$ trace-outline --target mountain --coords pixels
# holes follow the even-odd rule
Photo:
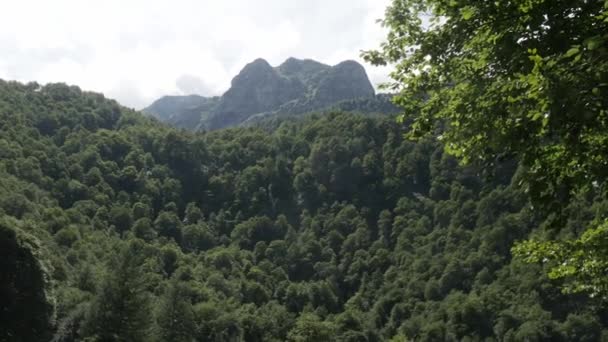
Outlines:
[[[180,128],[188,129],[196,128],[200,121],[208,117],[209,113],[213,111],[219,102],[219,97],[205,97],[197,95],[190,95],[186,96],[165,96],[157,100],[149,106],[143,109],[143,112],[171,125]]]
[[[608,198],[580,196],[565,209],[566,223],[558,232],[550,224],[555,217],[544,217],[529,204],[526,193],[518,185],[522,170],[515,161],[496,161],[487,174],[472,166],[464,167],[433,137],[414,142],[403,138],[405,128],[390,117],[339,113],[299,116],[297,120],[284,120],[271,130],[255,126],[202,132],[190,132],[172,128],[94,93],[62,84],[41,85],[0,81],[0,312],[0,341],[404,341],[602,341],[608,334],[608,319],[601,299],[561,293],[558,283],[544,276],[543,265],[526,264],[510,255],[514,242],[534,237],[540,239],[576,235],[591,222],[608,214]],[[272,82],[287,82],[262,65],[258,66]],[[259,93],[268,101],[291,97],[289,92],[274,95]]]
[[[345,112],[370,116],[389,116],[400,113],[400,109],[392,103],[392,95],[388,94],[378,94],[370,98],[359,98],[340,101],[316,110],[306,106],[290,107],[283,105],[279,111],[257,114],[253,115],[239,125],[244,127],[257,126],[265,127],[274,126],[276,122],[282,122],[286,120],[293,120],[323,112],[327,113],[334,112]]]
[[[207,98],[197,95],[189,95],[187,96],[165,96],[157,100],[149,106],[142,110],[144,112],[163,121],[169,120],[175,113],[185,109],[194,108],[204,104],[207,102]]]
[[[374,89],[369,80],[364,68],[358,63],[354,61],[345,61],[331,68],[321,77],[312,97],[313,103],[320,108],[327,106],[340,101],[353,99],[366,98],[372,98],[375,94]]]
[[[359,112],[372,113],[371,108],[384,108],[389,114],[398,111],[386,96],[376,96],[372,86],[363,67],[355,61],[346,61],[333,66],[326,65],[313,60],[290,58],[277,67],[272,67],[266,60],[258,59],[246,65],[232,81],[230,89],[218,99],[208,100],[201,96],[171,97],[162,98],[144,110],[160,120],[181,128],[196,130],[200,129],[211,130],[236,126],[274,116],[297,115],[340,107],[341,103],[363,101]],[[377,105],[369,105],[373,101]]]
[[[248,65],[232,80],[231,87],[221,98],[219,105],[211,115],[206,126],[209,130],[238,125],[250,116],[259,113],[271,111],[290,101],[299,99],[307,93],[304,84],[296,78],[285,77],[263,59],[258,59]]]

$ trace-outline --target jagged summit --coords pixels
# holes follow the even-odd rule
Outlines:
[[[247,65],[266,65],[270,67],[271,67],[269,63],[263,58],[258,58],[256,59]],[[247,67],[246,65],[245,69]]]
[[[204,101],[199,98],[181,101],[174,99],[161,101],[159,110],[159,100],[145,110],[163,121],[171,123],[181,122],[183,128],[196,129],[216,129],[240,125],[253,117],[264,115],[300,114],[332,107],[343,101],[353,101],[365,99],[368,108],[384,106],[369,106],[369,101],[387,101],[384,97],[376,99],[374,89],[363,66],[356,61],[348,60],[334,66],[330,66],[311,59],[300,59],[291,57],[275,68],[265,59],[259,58],[249,63],[232,79],[231,86],[222,96],[214,101]],[[187,116],[187,119],[180,119],[180,116]],[[198,103],[192,106],[193,101]],[[159,111],[165,114],[158,115]],[[199,104],[200,110],[196,109]]]
[[[310,76],[317,73],[327,70],[331,68],[330,66],[310,59],[298,59],[291,57],[276,68],[281,73],[287,76],[295,76],[299,77],[307,75]]]
[[[252,115],[273,110],[285,103],[297,99],[305,94],[304,85],[296,79],[285,77],[263,59],[258,59],[246,65],[242,70],[232,81],[232,86],[222,97],[216,111],[210,117],[206,127],[210,129],[215,129],[238,125]]]
[[[318,102],[326,105],[331,103],[350,99],[374,97],[375,91],[368,77],[364,68],[358,63],[354,61],[344,61],[331,68],[319,84],[317,94],[316,92]]]
[[[262,75],[271,75],[274,71],[274,69],[265,59],[259,58],[248,64],[240,71],[238,75],[234,77],[232,81],[232,85],[242,79],[246,77],[258,77]]]

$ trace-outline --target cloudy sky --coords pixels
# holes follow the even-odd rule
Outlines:
[[[142,0],[20,0],[4,2],[0,16],[0,78],[20,81],[61,82],[78,85],[83,89],[101,92],[125,105],[139,109],[161,96],[183,94],[220,95],[229,87],[231,78],[247,63],[259,57],[264,58],[276,66],[289,57],[310,58],[332,65],[347,59],[359,60],[360,50],[377,47],[385,34],[376,20],[382,17],[389,0],[174,0],[170,1]],[[376,84],[386,80],[387,70],[365,65],[372,82]]]

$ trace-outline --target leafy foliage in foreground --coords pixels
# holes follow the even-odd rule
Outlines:
[[[387,40],[380,51],[367,52],[366,56],[372,63],[395,63],[393,88],[401,90],[397,102],[405,108],[405,117],[413,121],[409,136],[418,137],[439,132],[447,150],[467,162],[478,163],[490,169],[503,158],[518,158],[526,168],[520,182],[535,207],[554,216],[555,226],[560,227],[568,221],[565,208],[581,196],[606,198],[608,172],[608,0],[515,0],[509,1],[445,0],[393,0],[387,11],[384,23],[389,29]],[[557,239],[547,244],[535,242],[522,245],[517,251],[520,255],[538,254],[538,249],[548,252],[542,257],[534,257],[527,260],[547,260],[554,268],[551,275],[571,281],[566,289],[608,296],[605,285],[608,281],[605,267],[598,272],[585,269],[589,265],[607,265],[605,229],[598,220],[583,239],[563,243]],[[603,252],[587,255],[586,245],[602,246]],[[568,263],[568,272],[560,264],[570,258],[577,259]],[[563,253],[565,260],[558,256],[554,252]]]
[[[0,211],[3,229],[22,229],[40,241],[44,251],[39,258],[49,266],[56,319],[48,330],[59,341],[88,340],[109,341],[372,341],[412,339],[427,340],[597,340],[606,335],[606,314],[586,297],[563,296],[537,265],[525,265],[509,256],[512,243],[533,234],[552,234],[551,230],[535,229],[545,221],[530,210],[524,195],[513,188],[521,174],[513,162],[497,165],[492,179],[481,178],[475,169],[462,167],[430,138],[416,143],[402,140],[403,129],[391,120],[336,113],[281,124],[272,132],[251,128],[193,134],[164,127],[95,94],[85,93],[74,87],[0,82]],[[584,198],[570,204],[567,224],[561,234],[576,235],[595,217],[606,213],[607,202],[599,200],[592,205]],[[10,321],[2,321],[2,334],[13,332]]]
[[[549,277],[555,279],[573,279],[565,286],[564,290],[569,293],[585,292],[604,301],[608,299],[604,296],[608,295],[608,280],[605,273],[608,268],[608,224],[604,223],[597,227],[586,230],[580,238],[571,241],[559,242],[552,241],[542,242],[534,240],[525,242],[518,245],[513,249],[516,255],[522,256],[529,262],[550,262],[554,265],[549,273]]]
[[[2,271],[0,275],[0,320],[3,324],[3,332],[0,336],[4,339],[8,338],[12,341],[21,342],[31,341],[39,339],[50,339],[50,333],[54,319],[53,299],[50,293],[48,265],[45,264],[45,258],[42,254],[40,244],[36,238],[24,232],[18,221],[11,218],[2,217],[0,221],[0,267]]]

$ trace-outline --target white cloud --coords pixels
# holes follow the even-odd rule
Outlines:
[[[358,59],[361,50],[377,47],[385,32],[375,21],[381,18],[389,0],[309,0],[305,1],[285,0],[227,0],[223,1],[195,0],[156,1],[152,0],[108,0],[100,1],[78,0],[22,0],[4,2],[0,18],[0,78],[24,81],[61,82],[78,85],[84,89],[102,92],[126,105],[141,108],[162,95],[195,92],[205,95],[219,95],[228,88],[232,77],[247,63],[258,57],[266,58],[272,65],[277,65],[289,57],[312,58],[332,65],[346,59]],[[365,65],[374,83],[386,80],[386,70]]]

